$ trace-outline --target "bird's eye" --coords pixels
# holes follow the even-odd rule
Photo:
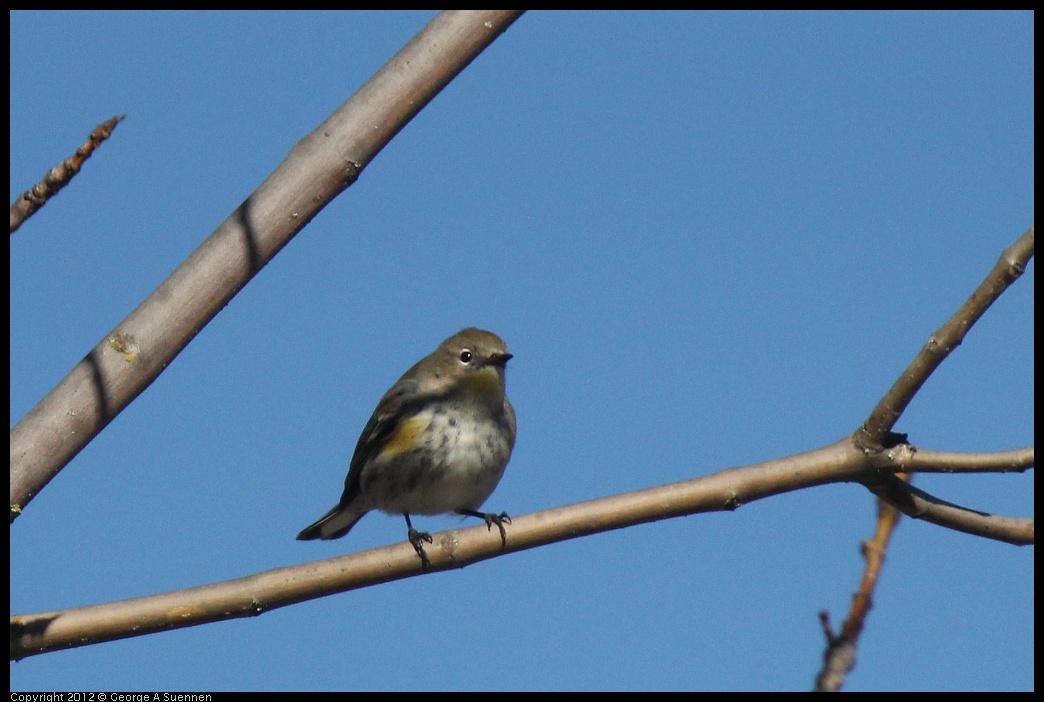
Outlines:
[[[471,350],[465,349],[461,351],[459,357],[460,361],[465,364],[469,364],[473,358]]]

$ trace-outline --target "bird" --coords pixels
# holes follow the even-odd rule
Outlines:
[[[329,540],[344,537],[365,514],[375,509],[390,514],[403,514],[408,528],[407,536],[425,567],[431,566],[422,543],[432,543],[431,534],[413,528],[410,516],[450,513],[481,518],[489,530],[495,523],[506,546],[505,523],[512,523],[507,513],[489,513],[478,511],[500,482],[516,442],[516,414],[506,394],[505,379],[506,364],[513,356],[502,339],[492,332],[470,327],[447,338],[430,354],[416,363],[384,394],[357,441],[339,503],[297,535],[297,540]]]

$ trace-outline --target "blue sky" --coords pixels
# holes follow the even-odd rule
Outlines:
[[[34,500],[11,529],[11,612],[37,612],[176,590],[403,540],[402,519],[371,513],[343,541],[300,543],[293,536],[336,502],[355,440],[381,394],[410,365],[464,325],[491,328],[512,348],[507,388],[519,415],[519,441],[504,479],[486,507],[516,515],[701,475],[830,444],[856,428],[934,330],[953,313],[1034,217],[1033,15],[1029,13],[532,13],[523,16],[396,137],[349,190],[333,202],[233,300],[155,382]],[[316,600],[256,617],[39,656],[11,664],[12,690],[808,689],[821,661],[820,609],[842,619],[862,571],[859,544],[873,533],[874,501],[857,485],[837,485],[768,499],[731,512],[664,521],[515,554],[466,568]],[[430,19],[432,13],[15,13],[11,15],[11,199],[32,185],[112,114],[129,115],[76,180],[11,239],[11,426],[194,249],[284,157]],[[898,528],[847,690],[1033,690],[1034,552],[904,519]],[[1001,451],[1033,443],[1033,263],[922,390],[896,428],[927,449]],[[920,477],[916,484],[947,500],[1014,517],[1033,515],[1033,474]],[[417,526],[434,531],[459,526],[454,517],[430,517]]]

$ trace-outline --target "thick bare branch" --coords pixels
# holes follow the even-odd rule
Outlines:
[[[222,583],[107,604],[38,614],[14,616],[11,620],[11,657],[16,659],[50,651],[202,624],[223,619],[254,615],[301,601],[441,570],[454,569],[513,552],[642,523],[701,512],[729,510],[768,496],[825,483],[856,481],[869,463],[847,440],[814,451],[747,467],[730,469],[705,477],[581,503],[514,518],[507,532],[506,545],[484,526],[434,533],[434,542],[425,549],[431,565],[426,570],[408,542],[293,567],[279,569]]]
[[[408,542],[197,588],[119,602],[53,612],[16,616],[11,619],[11,657],[20,658],[45,652],[206,623],[223,619],[254,615],[305,600],[441,570],[454,569],[513,552],[652,521],[712,511],[735,510],[742,505],[777,494],[829,483],[868,482],[881,473],[875,459],[856,449],[849,438],[814,451],[746,467],[728,469],[709,476],[580,503],[513,518],[505,542],[482,526],[438,533],[426,551],[431,567],[426,570]],[[994,531],[989,537],[1016,543],[1019,532]]]
[[[448,83],[517,18],[522,11],[454,11],[440,13],[325,122],[295,145],[285,160],[233,214],[133,312],[111,332],[11,431],[11,520],[88,442],[160,375],[197,333],[334,197],[350,185],[391,138]]]

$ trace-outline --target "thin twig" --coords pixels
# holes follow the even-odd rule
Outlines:
[[[91,156],[101,143],[108,139],[117,124],[124,119],[126,115],[118,115],[99,125],[92,131],[87,140],[74,154],[52,169],[44,176],[43,180],[24,193],[12,204],[10,214],[11,235],[53,196],[66,186],[80,170],[84,162]]]
[[[876,495],[895,506],[906,515],[958,531],[1015,545],[1034,545],[1034,519],[1007,517],[979,511],[944,501],[893,476],[885,476],[879,479],[865,482],[866,486]]]
[[[1021,238],[1002,253],[996,265],[971,296],[946,323],[935,332],[893,386],[882,398],[853,438],[858,448],[869,452],[881,450],[890,432],[914,396],[935,370],[962,341],[973,325],[1010,285],[1022,275],[1034,253],[1034,227],[1030,227]]]
[[[878,516],[875,534],[871,540],[864,542],[862,550],[865,561],[864,573],[858,590],[853,597],[852,605],[839,634],[835,634],[830,626],[828,612],[822,611],[819,616],[828,645],[824,655],[824,664],[817,678],[815,691],[838,691],[856,662],[857,643],[873,603],[873,597],[884,563],[888,544],[900,518],[900,512],[882,500],[878,500]],[[898,480],[909,480],[909,475],[897,476]]]
[[[1034,446],[998,452],[951,452],[930,450],[905,444],[890,452],[890,465],[898,472],[941,473],[998,473],[1023,472],[1034,467]]]

